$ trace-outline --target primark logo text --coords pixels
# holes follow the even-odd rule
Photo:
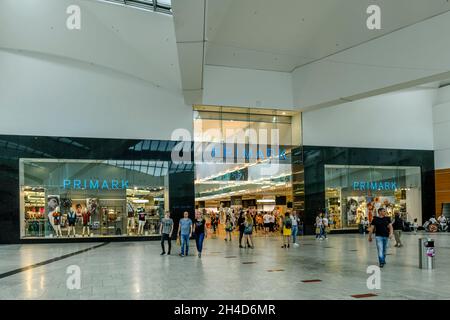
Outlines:
[[[381,181],[383,182],[362,181],[356,181],[354,182],[353,183],[353,190],[360,191],[375,191],[388,190],[393,191],[397,190],[397,183],[395,182]]]
[[[129,184],[128,180],[121,180],[113,179],[109,180],[103,179],[104,180],[98,179],[83,179],[85,180],[77,179],[64,179],[63,184],[63,189],[82,189],[101,190],[99,189],[115,190],[128,189]]]

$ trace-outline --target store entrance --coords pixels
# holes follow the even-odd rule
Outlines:
[[[226,238],[226,231],[229,219],[233,229],[231,233],[236,239],[239,235],[239,225],[243,218],[251,217],[252,227],[252,236],[257,237],[279,236],[282,217],[288,212],[292,212],[292,189],[289,184],[285,184],[274,187],[268,186],[263,186],[257,191],[240,196],[231,196],[219,194],[213,199],[196,201],[196,208],[205,218],[209,234],[214,238]]]
[[[215,236],[225,238],[226,230],[231,227],[235,235],[239,234],[239,213],[250,214],[253,226],[253,236],[266,235],[279,235],[278,230],[282,218],[287,211],[292,211],[293,195],[292,146],[300,143],[301,123],[301,114],[291,111],[211,106],[194,106],[195,162],[195,186],[196,208],[205,216],[210,232]]]

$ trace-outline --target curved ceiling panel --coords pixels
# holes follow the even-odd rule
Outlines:
[[[180,74],[174,28],[172,16],[95,0],[1,0],[0,5],[0,48],[24,50],[60,56],[106,67],[138,78],[159,86],[170,89],[181,90]],[[81,30],[69,30],[66,26],[66,21],[69,16],[66,12],[67,8],[74,4],[81,8]]]

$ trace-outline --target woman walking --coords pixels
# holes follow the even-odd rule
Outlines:
[[[206,238],[207,231],[205,227],[206,223],[206,220],[202,217],[202,213],[200,212],[196,212],[196,214],[194,224],[194,233],[198,255],[199,259],[201,257],[203,246],[204,239]]]
[[[282,220],[282,224],[283,238],[283,244],[282,248],[290,248],[290,240],[292,233],[292,220],[288,211],[287,213],[286,211],[285,216]]]
[[[316,217],[315,228],[316,226],[315,232],[316,236],[316,240],[319,239],[321,239],[323,223],[321,215],[321,213],[319,213]]]
[[[226,215],[225,226],[226,236],[224,240],[227,241],[231,241],[231,234],[233,230],[233,224],[231,219],[231,215],[229,214]]]
[[[246,246],[252,249],[254,248],[253,241],[252,242],[253,223],[253,219],[250,213],[247,212],[244,224],[245,227],[244,232],[244,242]]]
[[[298,232],[300,223],[300,219],[299,219],[297,211],[294,211],[291,219],[292,221],[292,231],[291,229],[292,237],[292,241],[294,246],[298,246],[297,239]]]

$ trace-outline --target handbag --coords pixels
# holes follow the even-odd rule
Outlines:
[[[181,242],[180,237],[177,237],[176,244],[179,246],[181,246]]]

